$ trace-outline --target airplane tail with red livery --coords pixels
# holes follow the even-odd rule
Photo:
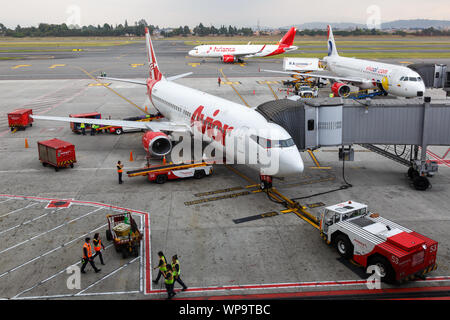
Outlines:
[[[296,34],[296,30],[295,27],[292,27],[284,36],[281,40],[280,39],[279,45],[281,45],[289,47],[293,45],[294,39]]]
[[[150,36],[149,30],[146,26],[145,30],[146,40],[147,55],[148,57],[149,71],[149,75],[150,79],[152,79],[158,81],[162,79],[163,78],[162,74],[159,69],[153,47],[152,42]]]

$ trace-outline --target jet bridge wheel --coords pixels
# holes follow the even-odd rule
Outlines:
[[[429,188],[430,184],[428,178],[421,176],[416,176],[413,180],[413,184],[416,190],[424,191],[425,190]]]

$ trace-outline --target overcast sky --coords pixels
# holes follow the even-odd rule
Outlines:
[[[127,18],[129,25],[143,18],[150,24],[168,27],[174,27],[182,25],[194,26],[201,22],[206,25],[225,25],[248,26],[257,25],[258,19],[261,26],[277,27],[310,22],[348,22],[365,23],[369,20],[377,17],[378,11],[382,22],[386,22],[401,19],[429,19],[450,20],[450,0],[444,0],[328,0],[311,1],[301,0],[157,0],[16,0],[10,1],[2,0],[0,7],[0,22],[9,27],[36,25],[41,22],[50,23],[64,23],[79,22],[83,25],[108,23],[115,24],[123,23]],[[377,5],[379,9],[373,9],[373,5]]]

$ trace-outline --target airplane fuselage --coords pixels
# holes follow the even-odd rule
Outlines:
[[[304,167],[300,154],[291,137],[283,128],[276,124],[268,121],[258,112],[243,105],[184,86],[171,81],[157,81],[150,80],[147,87],[149,98],[156,109],[166,118],[172,121],[190,126],[192,131],[197,130],[196,134],[201,134],[204,140],[212,143],[215,147],[220,148],[230,157],[244,159],[248,165],[256,169],[260,170],[261,174],[266,174],[276,176],[283,176],[302,173]],[[268,174],[264,165],[258,163],[252,164],[248,162],[250,155],[248,150],[257,150],[261,152],[266,152],[279,161],[279,171],[275,174]],[[268,148],[266,144],[258,143],[257,139],[243,139],[245,135],[257,136],[260,131],[264,133],[264,138],[272,140],[272,147]],[[233,140],[234,149],[227,148],[227,144]],[[276,143],[282,146],[276,148]]]
[[[189,51],[189,55],[194,57],[207,58],[222,58],[223,56],[248,57],[263,57],[275,55],[280,54],[298,49],[298,47],[294,46],[265,45],[264,45],[200,45]]]
[[[327,65],[327,69],[343,78],[348,77],[354,77],[368,80],[362,83],[354,84],[362,89],[369,89],[382,88],[387,92],[397,96],[408,97],[424,96],[425,88],[423,81],[418,73],[406,67],[402,66],[366,60],[336,56],[328,56],[324,58]]]

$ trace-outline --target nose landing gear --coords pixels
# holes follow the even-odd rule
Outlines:
[[[260,175],[260,186],[261,190],[265,190],[273,188],[272,187],[272,177],[267,175]]]

